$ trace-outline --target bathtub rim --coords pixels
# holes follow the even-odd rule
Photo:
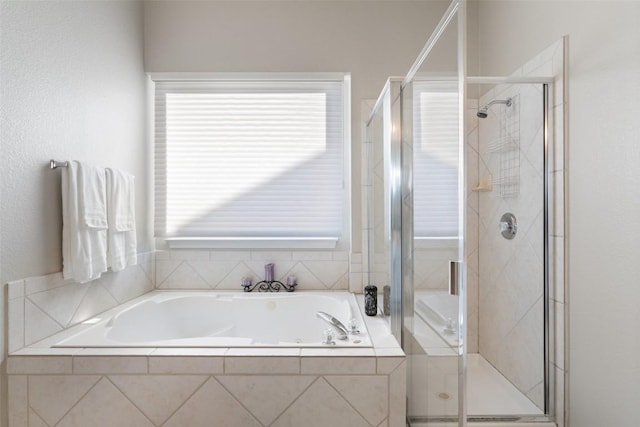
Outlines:
[[[58,341],[92,325],[80,323],[72,326],[34,343],[11,352],[7,356],[77,356],[88,355],[125,356],[129,355],[148,356],[277,356],[323,357],[327,356],[348,357],[404,357],[404,352],[395,337],[391,334],[388,319],[379,314],[373,317],[364,315],[364,304],[363,295],[343,290],[328,290],[324,291],[312,290],[296,291],[304,294],[323,293],[342,293],[353,294],[355,298],[364,323],[366,325],[371,342],[371,347],[310,347],[306,348],[294,347],[222,347],[212,348],[180,347],[107,347],[103,348],[87,347],[51,347]],[[131,306],[146,298],[151,294],[160,292],[164,293],[209,292],[205,290],[162,290],[154,289],[140,296],[94,316],[106,316]],[[220,293],[240,293],[237,291],[213,290]]]
[[[50,347],[57,348],[330,348],[334,347],[345,348],[373,348],[366,325],[354,294],[344,290],[336,291],[306,291],[298,293],[248,293],[236,291],[196,290],[155,290],[80,323],[86,327],[75,329],[77,325],[70,327],[70,335],[62,337]],[[130,344],[111,339],[107,335],[109,325],[115,322],[125,313],[150,302],[161,304],[167,302],[187,298],[199,297],[217,299],[231,298],[230,304],[236,299],[241,300],[274,299],[278,300],[305,297],[326,297],[331,295],[338,296],[336,303],[347,303],[362,333],[358,335],[350,336],[347,341],[335,340],[335,346],[321,344],[321,331],[318,332],[318,340],[306,343],[281,343],[277,344],[253,343],[259,337],[187,337],[157,341],[141,341],[137,343]],[[86,338],[86,345],[64,343],[90,329],[97,329],[95,334],[100,336],[97,342],[90,336]],[[346,324],[348,319],[340,319]]]

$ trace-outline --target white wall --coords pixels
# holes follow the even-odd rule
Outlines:
[[[145,80],[142,61],[142,8],[139,3],[102,1],[90,2],[2,2],[0,8],[0,75],[2,79],[0,129],[2,169],[0,167],[1,191],[0,216],[2,220],[0,282],[61,271],[61,227],[60,172],[47,169],[50,157],[59,160],[76,159],[93,164],[125,169],[136,176],[138,234],[140,250],[148,250],[151,240],[145,227],[147,198],[148,151],[145,140]]]
[[[295,1],[189,2],[185,1],[145,2],[145,70],[151,71],[236,72],[352,72],[352,243],[354,252],[361,252],[361,210],[360,179],[361,141],[360,100],[377,98],[388,76],[404,75],[411,65],[450,2],[445,0],[420,2],[404,1],[379,2],[363,1]]]
[[[639,363],[640,287],[637,280],[640,275],[640,200],[637,195],[640,182],[640,52],[640,1],[579,2],[559,1],[481,1],[479,8],[479,51],[480,75],[507,74],[566,33],[570,36],[569,89],[568,194],[568,257],[569,291],[567,306],[569,313],[569,409],[571,425],[575,427],[637,426],[637,398],[640,394],[640,376]]]
[[[146,223],[148,155],[145,139],[145,80],[142,61],[142,7],[136,2],[23,2],[1,1],[0,9],[0,183],[0,284],[15,279],[61,271],[61,228],[60,171],[48,170],[48,159],[53,158],[60,160],[76,159],[95,164],[122,168],[136,175],[137,219],[139,224]],[[4,360],[5,351],[4,324],[5,291],[3,287],[0,296],[0,363]],[[150,233],[142,225],[137,232],[140,250],[148,250],[151,242]],[[1,395],[0,425],[5,424],[6,400]],[[5,394],[6,387],[4,379],[0,395]]]

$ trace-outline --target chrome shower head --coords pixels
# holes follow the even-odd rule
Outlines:
[[[512,98],[508,98],[505,100],[493,100],[480,109],[477,113],[477,117],[482,119],[487,118],[488,114],[488,111],[489,107],[495,104],[504,104],[508,107],[511,107],[513,105]]]

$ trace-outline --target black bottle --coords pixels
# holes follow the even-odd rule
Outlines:
[[[369,316],[376,316],[377,312],[377,287],[373,285],[369,285],[364,288],[364,296],[365,314]]]

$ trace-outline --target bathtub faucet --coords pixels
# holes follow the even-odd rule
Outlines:
[[[343,340],[347,340],[348,336],[348,330],[339,320],[325,312],[319,310],[316,314],[317,317],[329,324],[336,333],[338,339]]]

